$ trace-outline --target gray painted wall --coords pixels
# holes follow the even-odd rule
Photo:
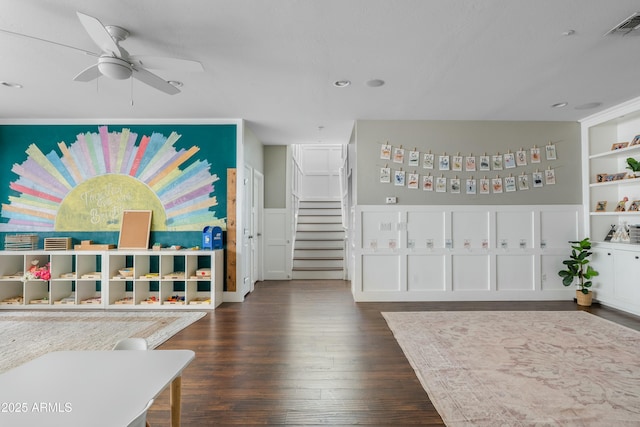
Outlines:
[[[243,153],[245,163],[250,166],[255,170],[264,173],[263,146],[262,144],[246,124],[245,121],[243,131],[244,149]]]
[[[286,188],[286,175],[287,147],[276,145],[264,145],[264,177],[265,181],[264,200],[264,207],[268,209],[282,209],[286,208],[286,200],[287,194],[291,191]]]
[[[440,205],[476,205],[578,204],[582,203],[580,125],[576,122],[453,121],[363,121],[356,121],[356,170],[357,178],[356,205],[384,205],[386,196],[397,196],[398,204],[407,205],[435,204]],[[541,164],[531,164],[529,160],[527,166],[488,172],[467,172],[439,171],[437,164],[438,155],[445,153],[451,156],[459,152],[461,156],[505,153],[509,151],[514,152],[522,148],[528,151],[534,145],[541,148]],[[379,178],[380,168],[387,165],[393,170],[401,168],[408,172],[416,171],[421,177],[429,172],[436,177],[443,175],[449,179],[456,176],[461,179],[462,187],[460,194],[429,192],[422,190],[420,181],[419,190],[396,186],[392,183],[381,184]],[[496,194],[465,195],[465,179],[472,176],[477,179],[485,177],[493,178],[498,175],[503,178],[511,173],[516,176],[523,172],[530,174],[530,190]],[[403,165],[380,159],[380,147],[387,142],[394,147],[402,146],[405,150],[405,160]],[[556,184],[533,189],[531,173],[537,170],[544,171],[549,166],[555,170]],[[432,170],[422,169],[422,153],[430,151],[436,155],[436,167]],[[408,151],[415,149],[421,152],[420,167],[407,167]],[[544,147],[551,140],[556,145],[557,161],[546,161]]]

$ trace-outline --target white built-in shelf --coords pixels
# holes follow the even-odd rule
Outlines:
[[[590,184],[590,187],[603,187],[617,185],[623,185],[636,184],[640,183],[640,178],[626,178],[628,179],[623,179],[619,180],[603,182],[593,183]]]
[[[589,156],[589,159],[594,159],[608,157],[630,157],[636,154],[640,154],[640,144],[638,144],[633,146],[617,150],[612,150],[595,154]]]

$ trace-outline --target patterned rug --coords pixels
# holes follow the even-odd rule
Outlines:
[[[110,350],[121,339],[131,337],[141,337],[147,340],[149,348],[156,347],[184,328],[206,315],[205,312],[186,311],[182,312],[171,311],[161,312],[76,312],[66,311],[62,312],[24,311],[0,311],[0,373],[4,372],[49,352],[63,350]]]
[[[384,312],[384,317],[422,384],[447,426],[640,426],[640,333],[584,312]]]

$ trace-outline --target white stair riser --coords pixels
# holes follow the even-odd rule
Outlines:
[[[330,250],[324,249],[302,249],[296,248],[294,252],[294,257],[337,257],[344,258],[344,249],[335,249],[337,250],[329,249]]]
[[[310,280],[314,279],[323,280],[342,280],[344,276],[343,271],[295,271],[295,269],[292,273],[292,278],[295,280]]]
[[[297,230],[298,232],[303,231],[328,231],[343,232],[342,224],[324,223],[298,223]]]
[[[326,208],[341,209],[341,205],[339,201],[300,201],[298,205],[299,209],[318,208]]]
[[[328,215],[335,216],[341,216],[341,209],[331,209],[329,208],[325,209],[320,209],[310,208],[308,209],[300,209],[298,213],[299,217],[301,215],[319,215],[324,216]]]
[[[321,269],[326,267],[337,268],[343,268],[344,261],[340,259],[341,260],[306,260],[294,259],[293,266],[294,268],[299,267],[310,267],[317,268]]]
[[[295,245],[295,249],[307,249],[324,248],[339,249],[343,249],[344,245],[344,241],[324,241],[302,240],[296,240]]]
[[[319,231],[296,231],[296,240],[339,240],[344,239],[344,231]]]
[[[341,216],[329,215],[303,215],[298,217],[298,221],[297,219],[298,224],[309,223],[334,223],[341,224],[342,219]]]

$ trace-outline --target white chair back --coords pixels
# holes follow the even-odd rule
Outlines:
[[[143,338],[125,338],[116,343],[113,350],[147,350],[148,346],[147,341]]]
[[[151,399],[147,404],[140,414],[132,421],[129,423],[127,427],[144,427],[148,424],[146,422],[146,417],[148,409],[150,408],[154,401],[154,399]]]

